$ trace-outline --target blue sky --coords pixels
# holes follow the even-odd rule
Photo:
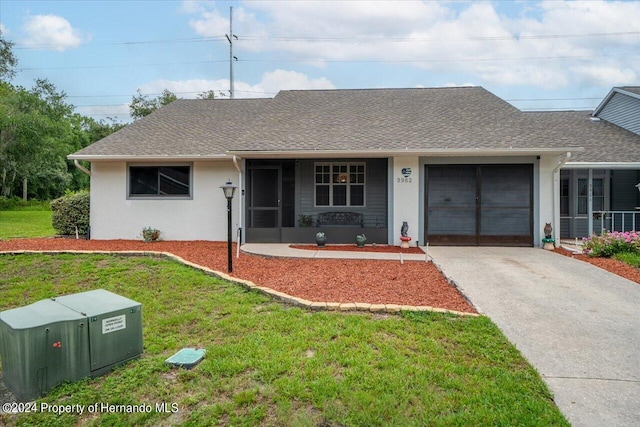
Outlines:
[[[213,89],[218,97],[229,97],[229,8],[233,6],[234,55],[239,59],[234,63],[235,98],[271,97],[283,89],[330,89],[475,85],[484,87],[521,109],[593,109],[614,85],[640,85],[640,1],[286,1],[177,1],[96,0],[54,1],[0,0],[0,28],[5,38],[15,43],[14,52],[19,60],[19,72],[13,83],[31,88],[35,78],[47,78],[68,95],[68,99],[80,113],[102,119],[110,116],[128,122],[128,104],[137,90],[156,97],[165,87],[183,98],[193,98],[200,92]]]

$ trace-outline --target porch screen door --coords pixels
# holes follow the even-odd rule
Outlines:
[[[248,227],[253,228],[280,228],[280,202],[281,198],[279,192],[280,168],[257,168],[250,170],[250,190],[248,208],[249,214],[248,223]]]

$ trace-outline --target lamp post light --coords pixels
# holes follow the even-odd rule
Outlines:
[[[230,274],[233,270],[232,265],[232,229],[231,225],[232,219],[232,200],[234,196],[235,191],[237,187],[233,185],[231,181],[229,180],[223,185],[219,187],[224,191],[224,195],[227,200],[227,205],[228,245],[228,271]]]

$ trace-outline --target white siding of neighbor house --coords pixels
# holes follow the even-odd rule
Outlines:
[[[599,112],[597,116],[630,131],[640,135],[640,99],[635,98],[622,93],[615,93],[600,112]]]
[[[141,239],[141,232],[144,227],[149,226],[159,229],[163,240],[196,240],[227,241],[227,219],[226,200],[220,187],[230,178],[237,187],[238,183],[238,173],[231,161],[192,162],[192,198],[183,200],[157,199],[127,199],[127,162],[93,162],[91,173],[91,203],[90,222],[92,239]],[[233,214],[232,225],[235,241],[235,230],[239,221],[238,208],[239,190],[233,200]]]

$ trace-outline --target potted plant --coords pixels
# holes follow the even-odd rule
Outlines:
[[[150,242],[158,240],[158,239],[160,235],[160,231],[159,230],[149,226],[143,228],[142,233],[143,240],[146,242]]]
[[[313,219],[312,215],[308,215],[301,214],[298,218],[298,223],[300,227],[311,227],[313,223]]]
[[[361,235],[356,235],[356,239],[357,247],[361,247],[361,248],[365,246],[366,238],[366,237],[363,232],[363,234]]]
[[[317,232],[316,235],[315,239],[318,246],[319,247],[324,247],[326,243],[327,239],[325,233],[323,232]]]

